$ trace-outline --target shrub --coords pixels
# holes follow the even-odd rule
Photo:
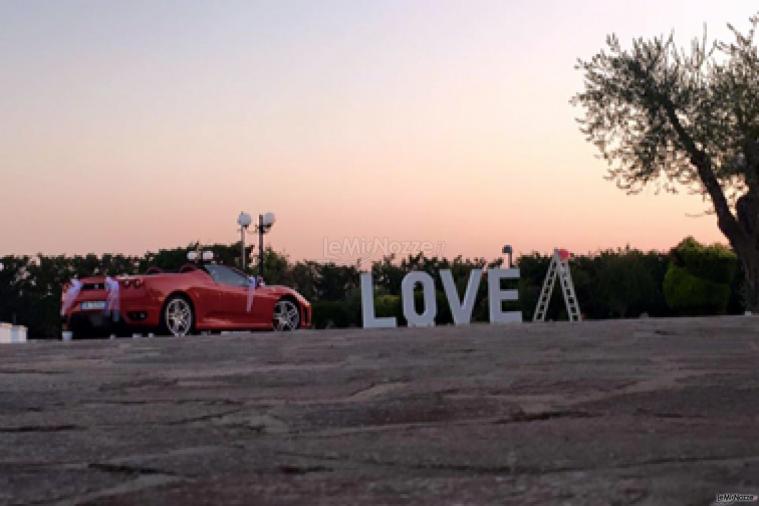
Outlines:
[[[721,314],[725,312],[730,298],[730,285],[723,283],[718,283],[693,275],[684,268],[671,264],[666,273],[663,286],[667,303],[672,310],[680,314],[690,315],[707,314]]]
[[[720,284],[730,284],[734,278],[738,267],[737,256],[727,247],[719,244],[707,245],[700,244],[693,237],[687,237],[671,251],[672,260],[675,265],[683,267],[692,275]]]
[[[691,237],[687,237],[671,250],[669,266],[664,281],[663,287],[668,306],[676,313],[692,315],[705,314],[721,314],[725,313],[731,300],[735,277],[738,267],[736,255],[728,248],[719,244],[703,245]]]
[[[650,313],[651,306],[661,288],[661,278],[655,279],[656,273],[646,261],[646,257],[644,253],[634,250],[627,249],[614,252],[609,251],[603,252],[598,256],[599,264],[596,275],[597,277],[596,288],[598,292],[596,298],[604,301],[606,305],[605,317],[636,317],[643,313]]]
[[[384,294],[386,295],[379,295],[375,297],[375,314],[379,317],[396,317],[399,322],[403,319],[402,310],[402,306],[401,297],[397,295]]]
[[[313,320],[314,328],[349,327],[356,323],[352,321],[349,309],[344,301],[336,301],[321,300],[312,302]]]

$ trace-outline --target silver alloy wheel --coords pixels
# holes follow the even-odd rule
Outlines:
[[[177,337],[186,336],[190,331],[192,327],[193,319],[192,309],[188,301],[181,297],[177,297],[169,301],[165,309],[165,319],[166,327],[172,335]]]
[[[273,329],[279,331],[289,331],[297,329],[300,323],[300,314],[298,306],[291,301],[285,299],[277,302],[274,309],[273,318]]]

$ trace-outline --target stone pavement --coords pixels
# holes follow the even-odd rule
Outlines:
[[[643,320],[379,330],[342,330],[81,342],[34,342],[0,347],[0,504],[173,504],[306,505],[331,504],[582,504],[711,504],[718,492],[759,492],[759,318],[725,317],[698,319]]]

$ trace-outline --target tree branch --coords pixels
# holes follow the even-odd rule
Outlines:
[[[711,198],[718,217],[718,226],[728,238],[733,246],[737,248],[748,246],[749,242],[748,231],[744,230],[731,210],[728,202],[713,170],[711,161],[707,154],[697,147],[691,137],[686,131],[676,114],[675,106],[670,99],[659,93],[659,98],[668,118],[690,158],[691,162],[696,168],[699,176]]]

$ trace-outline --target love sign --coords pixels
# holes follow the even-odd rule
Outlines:
[[[402,279],[401,292],[403,314],[409,326],[417,327],[434,326],[437,313],[437,303],[435,295],[435,281],[431,275],[423,271],[411,271]],[[501,289],[501,279],[519,279],[520,273],[518,268],[503,269],[493,268],[487,270],[489,317],[491,323],[510,323],[522,321],[522,311],[503,311],[502,301],[518,301],[518,289]],[[482,274],[482,269],[472,269],[463,297],[460,298],[450,270],[440,270],[440,277],[455,325],[465,325],[470,323]],[[375,312],[373,279],[370,271],[360,274],[360,280],[362,303],[363,328],[392,328],[397,326],[397,319],[393,317],[377,317]],[[418,284],[422,289],[424,310],[420,313],[416,310],[414,302],[414,292]]]

